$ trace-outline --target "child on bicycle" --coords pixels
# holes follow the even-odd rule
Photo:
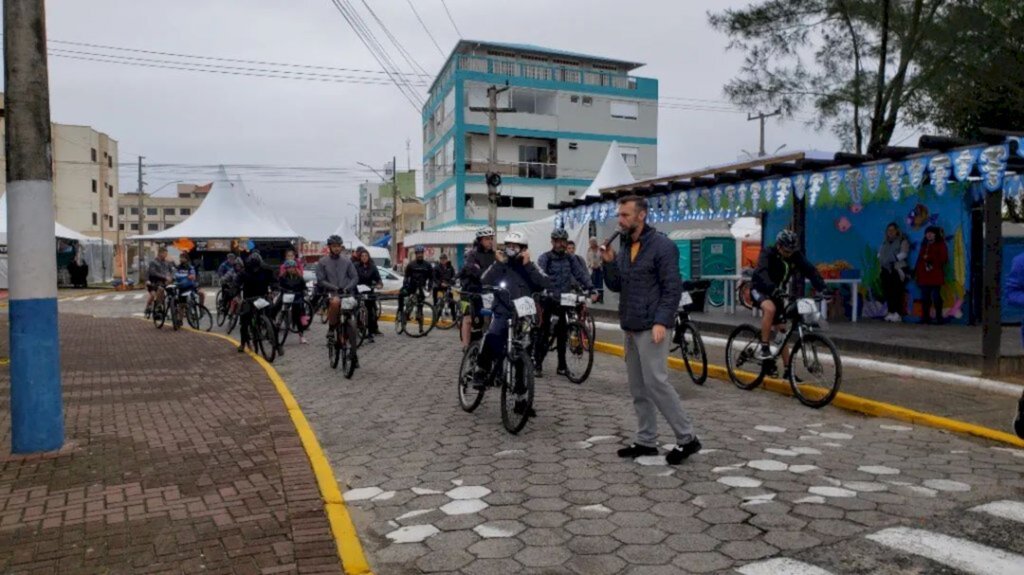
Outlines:
[[[303,303],[307,288],[301,269],[295,260],[289,259],[282,263],[285,273],[279,280],[279,287],[282,294],[293,294],[294,298],[291,308],[291,316],[290,320],[297,329],[301,344],[308,344],[304,334],[309,322],[309,318],[304,316],[304,308]],[[275,311],[275,315],[280,311],[280,307],[284,305],[282,296]],[[288,326],[282,326],[281,329],[288,329]]]

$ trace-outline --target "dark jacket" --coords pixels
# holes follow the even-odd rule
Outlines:
[[[573,285],[578,285],[588,292],[593,288],[590,275],[583,260],[577,256],[562,252],[549,251],[541,255],[538,261],[538,267],[551,279],[552,289],[560,293],[570,291]]]
[[[379,271],[375,263],[371,259],[366,265],[358,261],[355,266],[358,276],[358,284],[367,286],[373,288],[382,282]]]
[[[406,266],[404,276],[404,288],[421,289],[431,284],[433,279],[434,273],[432,265],[425,261],[419,261],[414,259]]]
[[[337,291],[343,293],[354,291],[358,281],[358,275],[350,258],[344,255],[340,255],[336,258],[330,254],[322,257],[317,264],[316,271],[317,283],[320,288],[329,291]]]
[[[787,262],[774,245],[762,251],[760,255],[758,265],[754,272],[752,279],[752,287],[765,296],[770,298],[778,290],[789,292],[793,272],[799,272],[804,278],[809,279],[816,290],[821,291],[826,290],[826,285],[817,269],[810,263],[801,251],[796,251]]]
[[[294,276],[287,274],[278,280],[281,291],[300,295],[305,294],[307,288],[307,284],[302,275]]]
[[[550,288],[551,284],[549,278],[543,274],[533,262],[524,266],[518,258],[509,263],[496,262],[489,267],[481,279],[484,285],[497,286],[502,282],[506,284],[504,289],[508,291],[507,297],[504,293],[495,293],[494,305],[493,310],[495,314],[507,315],[513,313],[514,308],[510,302],[521,297],[525,297]]]
[[[494,250],[486,251],[478,244],[474,244],[474,249],[467,253],[465,263],[458,276],[461,282],[461,285],[464,290],[478,292],[483,285],[481,279],[483,275],[496,261]]]
[[[604,264],[606,286],[612,291],[620,293],[619,302],[620,326],[627,331],[647,331],[657,324],[667,328],[674,325],[683,284],[679,273],[679,253],[675,243],[649,225],[645,225],[639,238],[640,246],[635,261],[631,261],[632,236],[623,234],[620,244],[620,250],[613,262]]]
[[[453,282],[456,276],[456,272],[453,265],[449,262],[445,266],[440,263],[436,264],[433,269],[434,275],[434,285],[439,287],[443,284],[449,287]]]
[[[261,264],[253,264],[247,263],[244,270],[241,275],[240,280],[243,298],[247,299],[266,296],[272,286],[276,285],[276,280],[274,272]]]

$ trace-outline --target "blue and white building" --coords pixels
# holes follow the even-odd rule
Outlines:
[[[487,87],[507,85],[511,88],[500,96],[499,107],[513,107],[517,112],[498,115],[498,170],[503,179],[498,214],[498,225],[535,220],[551,215],[548,204],[580,198],[596,176],[612,142],[617,140],[629,169],[638,180],[657,176],[658,80],[629,75],[643,64],[533,46],[464,40],[458,43],[432,86],[423,114],[425,228],[429,231],[462,230],[486,224],[488,207],[486,182],[489,152],[487,114],[470,109],[487,106]]]

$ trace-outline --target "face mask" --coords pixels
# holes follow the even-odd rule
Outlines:
[[[520,253],[520,248],[516,247],[506,247],[504,250],[505,254],[509,259],[513,259],[518,257]]]

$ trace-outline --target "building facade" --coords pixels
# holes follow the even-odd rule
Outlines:
[[[634,177],[647,178],[657,175],[658,80],[628,75],[642,64],[528,46],[463,40],[459,43],[431,87],[429,99],[423,110],[425,213],[427,230],[486,224],[488,209],[486,178],[489,157],[488,114],[476,109],[488,106],[487,88],[492,85],[510,88],[499,97],[498,107],[516,110],[498,115],[497,171],[502,175],[498,213],[498,224],[535,220],[551,214],[546,205],[580,197],[597,174],[612,142],[617,141]]]
[[[141,213],[141,227],[140,220],[139,194],[135,192],[121,194],[117,210],[118,218],[118,230],[124,238],[142,234],[148,234],[164,230],[182,222],[193,214],[205,199],[212,188],[212,182],[204,185],[186,184],[178,184],[176,194],[172,196],[158,196],[142,194]],[[155,257],[157,246],[154,242],[146,242],[145,258],[147,261]],[[128,246],[129,260],[134,267],[137,258],[137,244],[129,241]]]
[[[390,234],[392,220],[394,216],[392,206],[393,188],[391,182],[385,183],[365,182],[359,185],[360,208],[359,227],[360,238],[364,243],[372,244]],[[416,170],[396,173],[395,180],[399,195],[402,199],[416,199]]]

